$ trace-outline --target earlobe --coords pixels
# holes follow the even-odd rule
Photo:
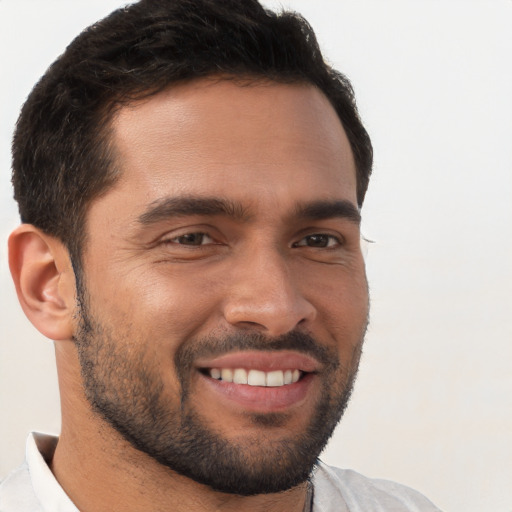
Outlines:
[[[32,225],[22,224],[9,236],[9,263],[12,277],[14,281],[19,301],[27,317],[40,332],[49,338],[55,340],[62,340],[71,339],[73,332],[73,318],[75,306],[75,284],[74,275],[68,253],[62,242],[42,232]]]

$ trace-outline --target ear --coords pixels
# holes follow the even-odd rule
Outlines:
[[[64,340],[71,339],[73,334],[73,321],[75,310],[75,278],[68,251],[60,241],[44,233],[33,225],[27,224],[22,224],[9,236],[9,264],[12,277],[14,281],[19,301],[25,314],[35,327],[44,335],[53,340]]]

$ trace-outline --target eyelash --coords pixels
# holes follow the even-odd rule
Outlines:
[[[291,247],[305,247],[325,249],[333,249],[342,245],[343,245],[343,238],[339,237],[330,234],[322,233],[313,233],[303,237],[299,242],[294,243]],[[314,238],[321,239],[327,242],[327,245],[311,245],[301,244],[301,242],[309,240],[313,240]]]
[[[292,248],[305,247],[325,249],[331,249],[343,245],[343,240],[339,237],[324,233],[312,233],[301,238],[299,241],[292,244]],[[215,241],[208,233],[202,232],[189,232],[164,241],[164,243],[192,247],[200,247],[206,245],[216,245]],[[315,237],[320,245],[307,245],[307,242],[315,239]],[[178,239],[186,239],[188,236],[192,243],[180,243]],[[194,243],[193,237],[199,237],[200,237],[199,243]],[[203,243],[205,237],[210,239],[212,242]],[[326,245],[321,245],[322,243],[326,243]]]
[[[203,232],[192,232],[188,233],[185,233],[177,236],[170,239],[164,240],[164,243],[171,244],[189,246],[194,247],[198,247],[206,245],[210,245],[210,243],[206,244],[200,243],[179,243],[178,240],[183,238],[190,237],[200,236],[201,238],[200,242],[203,242],[204,238],[205,237],[209,238],[215,245],[214,239],[207,233]]]

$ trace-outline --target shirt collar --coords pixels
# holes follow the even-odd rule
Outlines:
[[[36,495],[44,511],[45,512],[79,512],[76,507],[56,480],[48,465],[52,458],[58,441],[57,437],[34,432],[28,437],[26,447],[26,459],[33,488]]]

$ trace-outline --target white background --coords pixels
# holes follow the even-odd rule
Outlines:
[[[352,79],[364,120],[373,139],[376,157],[374,175],[363,211],[365,233],[376,241],[367,258],[372,298],[372,317],[360,374],[351,406],[323,457],[325,461],[373,476],[396,480],[421,490],[444,510],[467,512],[512,512],[512,0],[291,0],[283,3],[305,14],[315,29],[328,59]],[[25,435],[32,429],[59,431],[58,395],[52,346],[27,323],[19,307],[7,272],[5,243],[8,233],[18,222],[9,182],[11,132],[21,104],[36,80],[78,31],[122,3],[114,0],[84,1],[0,0],[0,344],[0,478],[22,461]]]

